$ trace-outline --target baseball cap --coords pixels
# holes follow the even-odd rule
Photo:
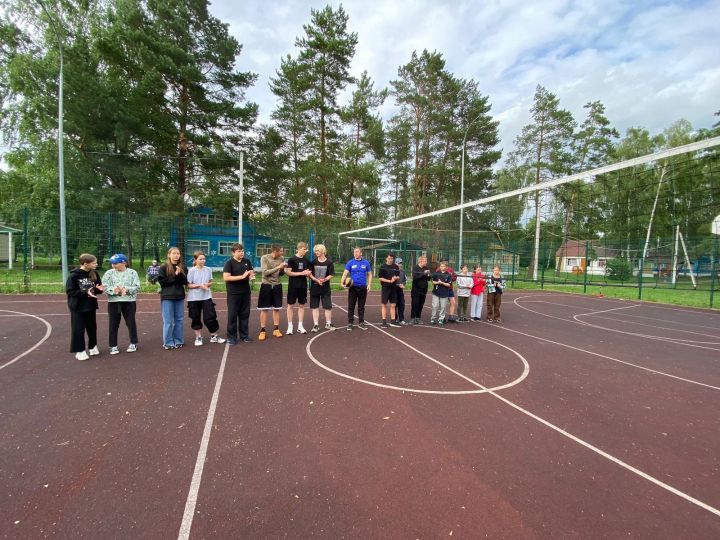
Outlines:
[[[403,262],[402,258],[398,257],[395,259],[395,263],[398,264],[402,264]]]
[[[128,259],[125,255],[121,253],[117,253],[110,257],[109,261],[111,264],[128,263]]]

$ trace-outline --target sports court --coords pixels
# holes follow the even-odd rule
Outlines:
[[[333,292],[335,332],[287,336],[262,343],[193,347],[187,319],[184,349],[162,351],[159,298],[148,294],[140,296],[137,317],[141,338],[138,353],[108,356],[105,301],[97,315],[102,356],[80,363],[68,351],[69,318],[64,296],[7,296],[0,298],[1,469],[6,487],[0,510],[4,538],[716,538],[720,535],[720,312],[638,302],[511,290],[503,298],[503,324],[476,323],[380,329],[379,294],[371,292],[367,306],[368,331],[344,331],[346,294]],[[215,295],[224,330],[225,296]],[[249,327],[255,334],[258,324],[255,310]],[[128,335],[120,328],[121,350]]]

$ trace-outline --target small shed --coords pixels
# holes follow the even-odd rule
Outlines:
[[[16,260],[15,246],[16,242],[15,238],[23,232],[19,229],[10,227],[4,224],[0,224],[0,262],[4,262],[8,263],[8,268],[12,270],[13,264]]]

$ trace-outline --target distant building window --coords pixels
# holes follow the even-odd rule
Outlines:
[[[220,241],[219,244],[219,254],[220,256],[224,256],[231,257],[232,255],[231,246],[236,242],[232,242]]]
[[[568,258],[567,261],[567,266],[579,266],[580,264],[580,260],[577,258]]]
[[[210,242],[203,240],[187,240],[186,245],[188,255],[192,255],[197,251],[201,251],[207,255],[209,251]]]
[[[271,244],[259,243],[256,246],[256,257],[260,258],[261,257],[266,254],[272,253],[271,252]]]

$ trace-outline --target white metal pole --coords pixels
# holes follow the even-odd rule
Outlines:
[[[67,237],[66,224],[64,177],[64,160],[63,141],[64,137],[63,122],[64,111],[63,104],[63,71],[64,63],[62,42],[60,33],[53,17],[47,9],[43,1],[37,0],[41,7],[48,17],[50,26],[52,27],[57,39],[60,58],[58,92],[58,166],[59,188],[60,235],[61,261],[63,287],[67,281],[68,277]]]
[[[12,232],[8,232],[8,264],[9,262],[8,269],[12,271],[13,265],[13,237]]]
[[[240,168],[239,191],[238,223],[238,243],[243,244],[243,206],[244,184],[244,153],[245,152],[241,151],[240,156]]]
[[[465,150],[466,140],[464,137],[462,146],[461,167],[461,179],[460,216],[459,239],[459,243],[458,262],[456,268],[459,272],[462,266],[463,248],[463,235],[464,213],[464,191],[464,170]],[[467,135],[467,131],[466,129],[465,138]]]
[[[688,266],[693,287],[695,290],[697,287],[697,285],[695,277],[687,250],[685,241],[683,236],[681,232],[679,232],[679,237],[682,245],[686,263]]]
[[[672,284],[675,285],[677,278],[677,262],[680,226],[678,225],[675,232],[675,238],[672,265],[673,265],[672,272]]]

